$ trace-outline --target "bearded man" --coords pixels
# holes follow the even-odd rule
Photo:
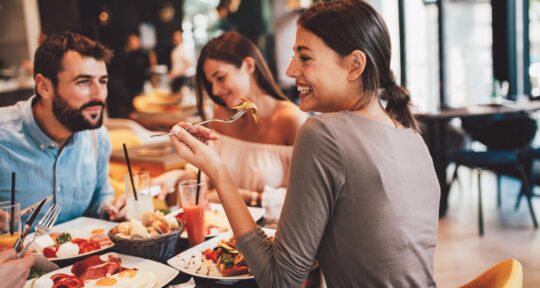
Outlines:
[[[50,195],[54,196],[54,201],[62,208],[58,223],[82,216],[107,217],[111,220],[123,218],[125,214],[125,197],[113,198],[113,192],[108,180],[109,160],[111,149],[108,133],[102,124],[107,94],[108,73],[106,65],[112,57],[112,52],[101,44],[81,35],[69,32],[51,34],[38,48],[34,58],[35,95],[28,100],[19,102],[12,106],[0,108],[0,201],[10,200],[11,180],[11,173],[16,171],[16,200],[24,208]]]

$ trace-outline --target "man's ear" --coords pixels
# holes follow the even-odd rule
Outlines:
[[[242,65],[245,65],[246,68],[249,73],[254,73],[255,71],[256,66],[256,62],[255,62],[254,58],[250,57],[246,57],[243,61]]]
[[[39,73],[38,73],[35,78],[35,85],[37,93],[43,98],[49,100],[50,98],[51,100],[54,95],[54,86],[51,80],[48,78]]]
[[[349,59],[349,78],[348,76],[349,81],[356,81],[360,78],[364,71],[366,66],[367,59],[365,53],[360,50],[354,50],[347,56]]]

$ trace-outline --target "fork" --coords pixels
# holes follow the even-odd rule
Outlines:
[[[35,233],[33,237],[24,247],[17,255],[18,258],[22,257],[37,237],[48,234],[50,230],[54,225],[58,217],[61,210],[61,207],[53,203],[46,212],[35,227]]]
[[[223,120],[221,119],[211,119],[200,122],[195,124],[188,128],[184,129],[185,131],[189,131],[191,128],[205,124],[211,122],[232,123],[241,118],[248,110],[240,110],[227,119]],[[163,133],[151,135],[150,137],[167,136],[172,135],[175,133],[173,132],[166,132],[168,133]]]

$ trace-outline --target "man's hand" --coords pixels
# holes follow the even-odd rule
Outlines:
[[[19,259],[16,258],[16,253],[14,249],[9,249],[0,252],[0,279],[2,279],[0,282],[0,288],[16,288],[23,287],[28,276],[31,268],[35,261],[33,254],[27,253],[23,258]]]
[[[160,193],[157,197],[161,200],[165,200],[167,194],[176,191],[176,186],[178,182],[182,177],[185,173],[185,171],[179,169],[175,169],[162,174],[157,177],[153,179],[151,184],[152,186],[157,185],[161,187]]]
[[[113,199],[111,204],[105,207],[105,211],[108,215],[109,216],[109,220],[114,221],[122,220],[125,219],[127,211],[126,204],[126,197],[125,195],[121,195]]]

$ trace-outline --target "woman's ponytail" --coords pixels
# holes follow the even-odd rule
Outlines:
[[[410,109],[411,103],[411,99],[409,91],[403,87],[402,87],[393,81],[389,81],[386,85],[383,85],[383,91],[381,97],[387,101],[387,104],[385,109],[388,114],[402,125],[407,128],[411,128],[418,132],[419,128],[417,122],[412,113]]]

